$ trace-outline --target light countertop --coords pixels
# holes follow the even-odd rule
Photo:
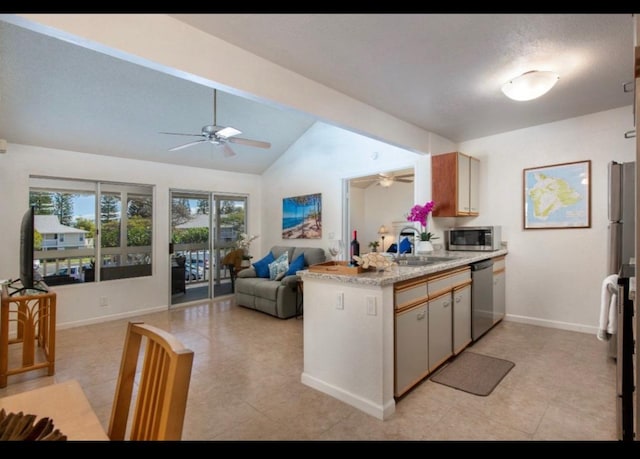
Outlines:
[[[430,256],[439,257],[448,257],[453,259],[424,266],[418,266],[394,265],[384,271],[379,273],[374,271],[365,272],[357,275],[347,275],[312,272],[308,270],[300,271],[297,274],[301,275],[303,281],[310,279],[319,279],[354,284],[377,286],[385,286],[401,281],[425,275],[444,271],[487,259],[502,256],[508,253],[507,248],[494,251],[442,251],[434,252]]]

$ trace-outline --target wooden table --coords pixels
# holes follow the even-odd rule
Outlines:
[[[92,408],[78,381],[74,379],[9,396],[0,399],[0,408],[4,408],[7,413],[12,412],[17,413],[21,411],[25,414],[33,414],[37,416],[36,422],[43,417],[49,417],[53,422],[55,429],[59,429],[71,441],[89,440],[94,441],[108,441],[109,439],[96,414]]]

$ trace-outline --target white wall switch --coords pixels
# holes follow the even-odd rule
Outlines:
[[[106,296],[102,296],[101,298],[100,296],[100,305],[101,307],[105,307],[108,306],[108,298]]]
[[[342,292],[338,292],[336,295],[336,309],[344,309],[344,293]]]
[[[376,297],[372,296],[367,296],[366,299],[366,305],[367,315],[370,315],[375,316],[377,313],[376,301]]]

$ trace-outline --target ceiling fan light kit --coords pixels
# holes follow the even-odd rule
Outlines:
[[[392,185],[394,181],[393,178],[389,177],[381,177],[379,180],[378,184],[381,186],[386,188],[391,186]]]
[[[209,125],[203,126],[200,134],[175,133],[169,132],[159,132],[162,134],[198,137],[202,137],[201,139],[183,144],[177,146],[169,149],[169,151],[175,151],[190,147],[201,143],[208,142],[216,146],[222,146],[224,157],[230,157],[235,155],[235,153],[228,143],[235,143],[255,147],[268,149],[272,145],[268,142],[236,137],[243,132],[232,127],[217,126],[217,90],[214,88],[214,97],[213,124]]]
[[[502,92],[508,97],[513,100],[520,101],[528,101],[539,97],[545,94],[556,84],[559,79],[559,75],[551,71],[542,71],[532,70],[510,80],[501,86]]]

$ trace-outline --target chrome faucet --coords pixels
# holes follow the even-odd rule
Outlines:
[[[406,226],[399,231],[396,244],[397,251],[396,254],[396,260],[399,260],[401,254],[400,253],[400,238],[402,237],[402,233],[406,231],[404,230],[409,230],[414,231],[420,238],[420,234],[421,234],[419,230],[413,226]],[[411,252],[413,255],[414,251],[414,244],[411,244]]]

